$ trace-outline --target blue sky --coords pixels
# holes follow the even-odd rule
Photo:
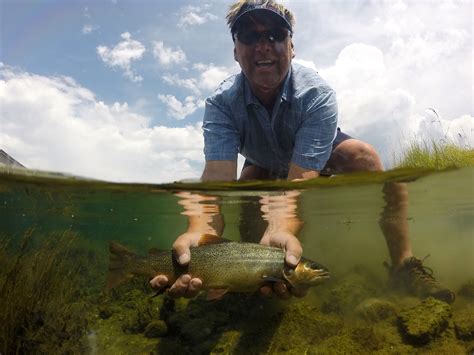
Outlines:
[[[164,182],[199,177],[203,166],[201,123],[204,100],[223,79],[240,71],[232,56],[233,45],[224,18],[231,1],[65,1],[0,0],[1,30],[0,65],[0,147],[29,168],[58,171],[113,181]],[[340,113],[339,121],[343,130],[374,145],[381,153],[386,167],[393,165],[394,158],[412,141],[449,140],[472,148],[474,144],[472,88],[472,2],[468,0],[377,0],[332,1],[286,0],[285,4],[294,12],[297,20],[294,39],[297,61],[317,70],[337,91]]]

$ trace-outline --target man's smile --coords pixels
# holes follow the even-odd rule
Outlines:
[[[275,61],[271,60],[259,60],[255,62],[255,65],[259,68],[264,68],[273,66],[275,63]]]

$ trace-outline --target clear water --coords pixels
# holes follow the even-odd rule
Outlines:
[[[152,299],[153,291],[147,288],[146,279],[141,283],[133,282],[105,296],[104,289],[109,255],[107,242],[114,240],[143,255],[150,248],[169,249],[175,238],[186,230],[187,220],[183,213],[183,191],[214,197],[215,201],[200,204],[218,204],[225,219],[224,237],[239,241],[245,224],[248,237],[257,241],[265,224],[260,223],[260,196],[277,195],[296,186],[284,182],[240,184],[185,184],[163,185],[117,184],[85,180],[65,176],[3,168],[0,172],[0,298],[0,303],[6,307],[1,324],[0,353],[20,352],[81,353],[111,354],[124,353],[241,353],[328,353],[363,352],[394,353],[437,352],[463,353],[474,350],[474,333],[460,338],[456,331],[456,319],[463,315],[463,321],[474,327],[473,294],[461,291],[474,282],[474,168],[468,168],[443,172],[401,171],[377,175],[361,175],[328,179],[298,185],[297,215],[305,223],[299,237],[304,247],[304,255],[327,266],[333,275],[332,282],[315,288],[303,299],[284,302],[253,297],[231,295],[211,304],[199,298],[188,303],[181,299],[172,307],[160,296]],[[419,304],[422,300],[387,288],[388,274],[382,263],[390,260],[384,236],[379,226],[380,216],[386,204],[382,190],[386,181],[407,181],[409,204],[407,220],[412,253],[420,258],[430,255],[423,263],[433,269],[437,280],[458,294],[448,326],[422,345],[404,340],[397,322],[399,312]],[[352,303],[348,301],[338,312],[327,311],[337,295],[335,290],[353,276],[362,277],[370,289]],[[390,302],[396,310],[393,317],[367,321],[356,310],[365,298]],[[185,319],[182,323],[167,321],[168,330],[158,337],[151,337],[147,324],[160,319]],[[135,318],[139,307],[149,307],[148,318],[135,327],[127,317],[132,313]],[[328,322],[326,327],[301,335],[315,324],[326,324],[321,319]],[[340,325],[336,330],[324,332],[335,322]],[[170,318],[163,315],[164,310],[176,314]],[[196,329],[186,330],[185,324],[194,324]],[[285,345],[280,345],[282,332],[285,332]],[[218,312],[223,320],[217,321],[214,312]],[[368,343],[367,338],[379,340]]]

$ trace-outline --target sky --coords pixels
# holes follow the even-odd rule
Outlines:
[[[0,0],[0,148],[29,168],[58,172],[111,181],[160,183],[199,178],[204,165],[202,127],[204,100],[226,78],[241,71],[233,56],[233,43],[225,21],[225,14],[232,1],[150,0]],[[282,2],[295,13],[296,23],[293,40],[296,53],[294,61],[314,69],[336,90],[339,108],[339,125],[343,131],[374,146],[380,153],[386,168],[391,168],[411,143],[453,143],[472,149],[474,144],[473,63],[473,2],[468,0],[287,0]]]

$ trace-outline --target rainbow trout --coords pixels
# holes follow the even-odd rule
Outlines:
[[[129,279],[137,276],[142,277],[152,278],[159,274],[167,275],[170,286],[181,275],[186,273],[202,280],[203,284],[202,289],[212,290],[217,296],[211,298],[219,298],[227,292],[252,292],[257,290],[267,281],[282,281],[295,288],[314,286],[329,278],[329,272],[325,267],[303,257],[294,269],[287,266],[284,261],[285,253],[281,248],[271,247],[258,244],[234,242],[205,234],[201,239],[198,247],[191,248],[191,262],[185,266],[179,265],[171,251],[152,251],[146,256],[137,255],[118,243],[110,242],[110,249],[109,276],[107,282],[107,290],[115,287]]]

